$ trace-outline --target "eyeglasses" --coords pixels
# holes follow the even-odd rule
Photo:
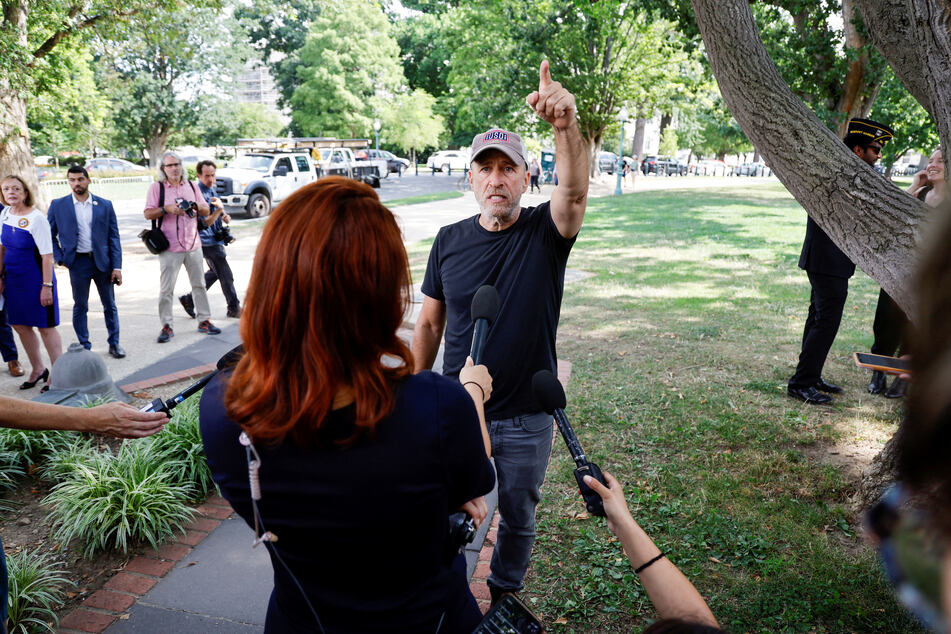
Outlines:
[[[877,155],[881,156],[882,152],[882,146],[875,146],[869,145],[871,146],[866,146],[866,149],[869,150],[873,151]]]
[[[927,627],[936,632],[946,632],[947,625],[940,610],[941,600],[941,568],[945,551],[945,538],[929,526],[922,511],[907,506],[908,495],[900,485],[895,485],[888,490],[877,504],[870,509],[865,518],[866,529],[879,541],[877,545],[885,573],[901,603]]]

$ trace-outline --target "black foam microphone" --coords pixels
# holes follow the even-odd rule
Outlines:
[[[144,407],[140,411],[150,412],[161,411],[171,417],[171,410],[188,398],[205,387],[210,380],[219,372],[238,363],[244,353],[243,345],[238,345],[221,357],[216,364],[217,369],[213,371],[166,401],[159,398],[154,399],[151,403]]]
[[[583,481],[584,475],[590,475],[606,486],[606,482],[597,464],[588,460],[565,414],[566,398],[562,385],[552,372],[542,369],[533,375],[532,384],[534,396],[545,412],[554,416],[557,425],[572,457],[576,464],[574,474],[589,514],[605,517],[602,498]]]
[[[481,364],[489,326],[496,320],[499,308],[498,292],[492,285],[483,285],[474,294],[471,305],[471,316],[474,326],[470,355],[476,365]]]

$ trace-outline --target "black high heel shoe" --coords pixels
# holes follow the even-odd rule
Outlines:
[[[49,378],[49,368],[45,368],[42,374],[38,376],[35,380],[29,381],[25,381],[20,385],[19,389],[23,390],[30,389],[34,387],[41,381],[48,382]]]

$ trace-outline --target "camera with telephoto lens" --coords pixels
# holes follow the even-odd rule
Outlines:
[[[198,208],[196,203],[192,201],[188,201],[180,198],[177,202],[178,207],[189,217],[192,218],[196,217],[196,213]]]
[[[229,226],[221,226],[220,230],[215,231],[213,235],[215,240],[224,244],[224,245],[228,245],[236,240],[231,233]]]

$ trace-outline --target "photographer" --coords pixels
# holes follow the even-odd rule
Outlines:
[[[158,182],[152,184],[148,190],[144,214],[146,219],[157,221],[170,246],[159,254],[161,275],[160,282],[159,316],[163,326],[157,341],[166,344],[174,334],[172,310],[175,285],[181,268],[184,264],[191,286],[199,321],[198,331],[207,334],[218,334],[222,332],[210,322],[210,309],[204,285],[202,258],[199,252],[198,217],[208,216],[211,210],[195,184],[183,178],[184,170],[180,157],[171,151],[163,155],[159,170]]]
[[[239,318],[241,312],[240,303],[234,285],[233,274],[227,260],[225,247],[235,240],[224,223],[231,223],[231,218],[224,210],[222,202],[216,195],[215,187],[216,166],[212,161],[204,160],[198,163],[196,167],[197,178],[202,195],[210,207],[211,213],[203,219],[203,226],[199,231],[203,256],[208,267],[204,274],[205,290],[209,289],[218,280],[227,302],[227,318]],[[195,305],[191,293],[178,297],[190,317],[195,317]]]
[[[200,403],[200,426],[207,460],[221,493],[267,545],[274,571],[274,584],[265,624],[265,632],[314,632],[368,634],[374,632],[470,633],[482,618],[458,558],[449,565],[449,514],[463,507],[480,523],[487,513],[483,497],[496,481],[485,450],[482,405],[492,394],[492,381],[485,366],[468,364],[460,370],[460,383],[428,371],[413,374],[413,355],[398,333],[412,294],[408,262],[397,220],[369,186],[343,177],[326,177],[293,193],[271,214],[257,249],[240,327],[245,353],[235,367],[216,376],[205,389]],[[254,500],[249,480],[257,479],[260,493]]]

